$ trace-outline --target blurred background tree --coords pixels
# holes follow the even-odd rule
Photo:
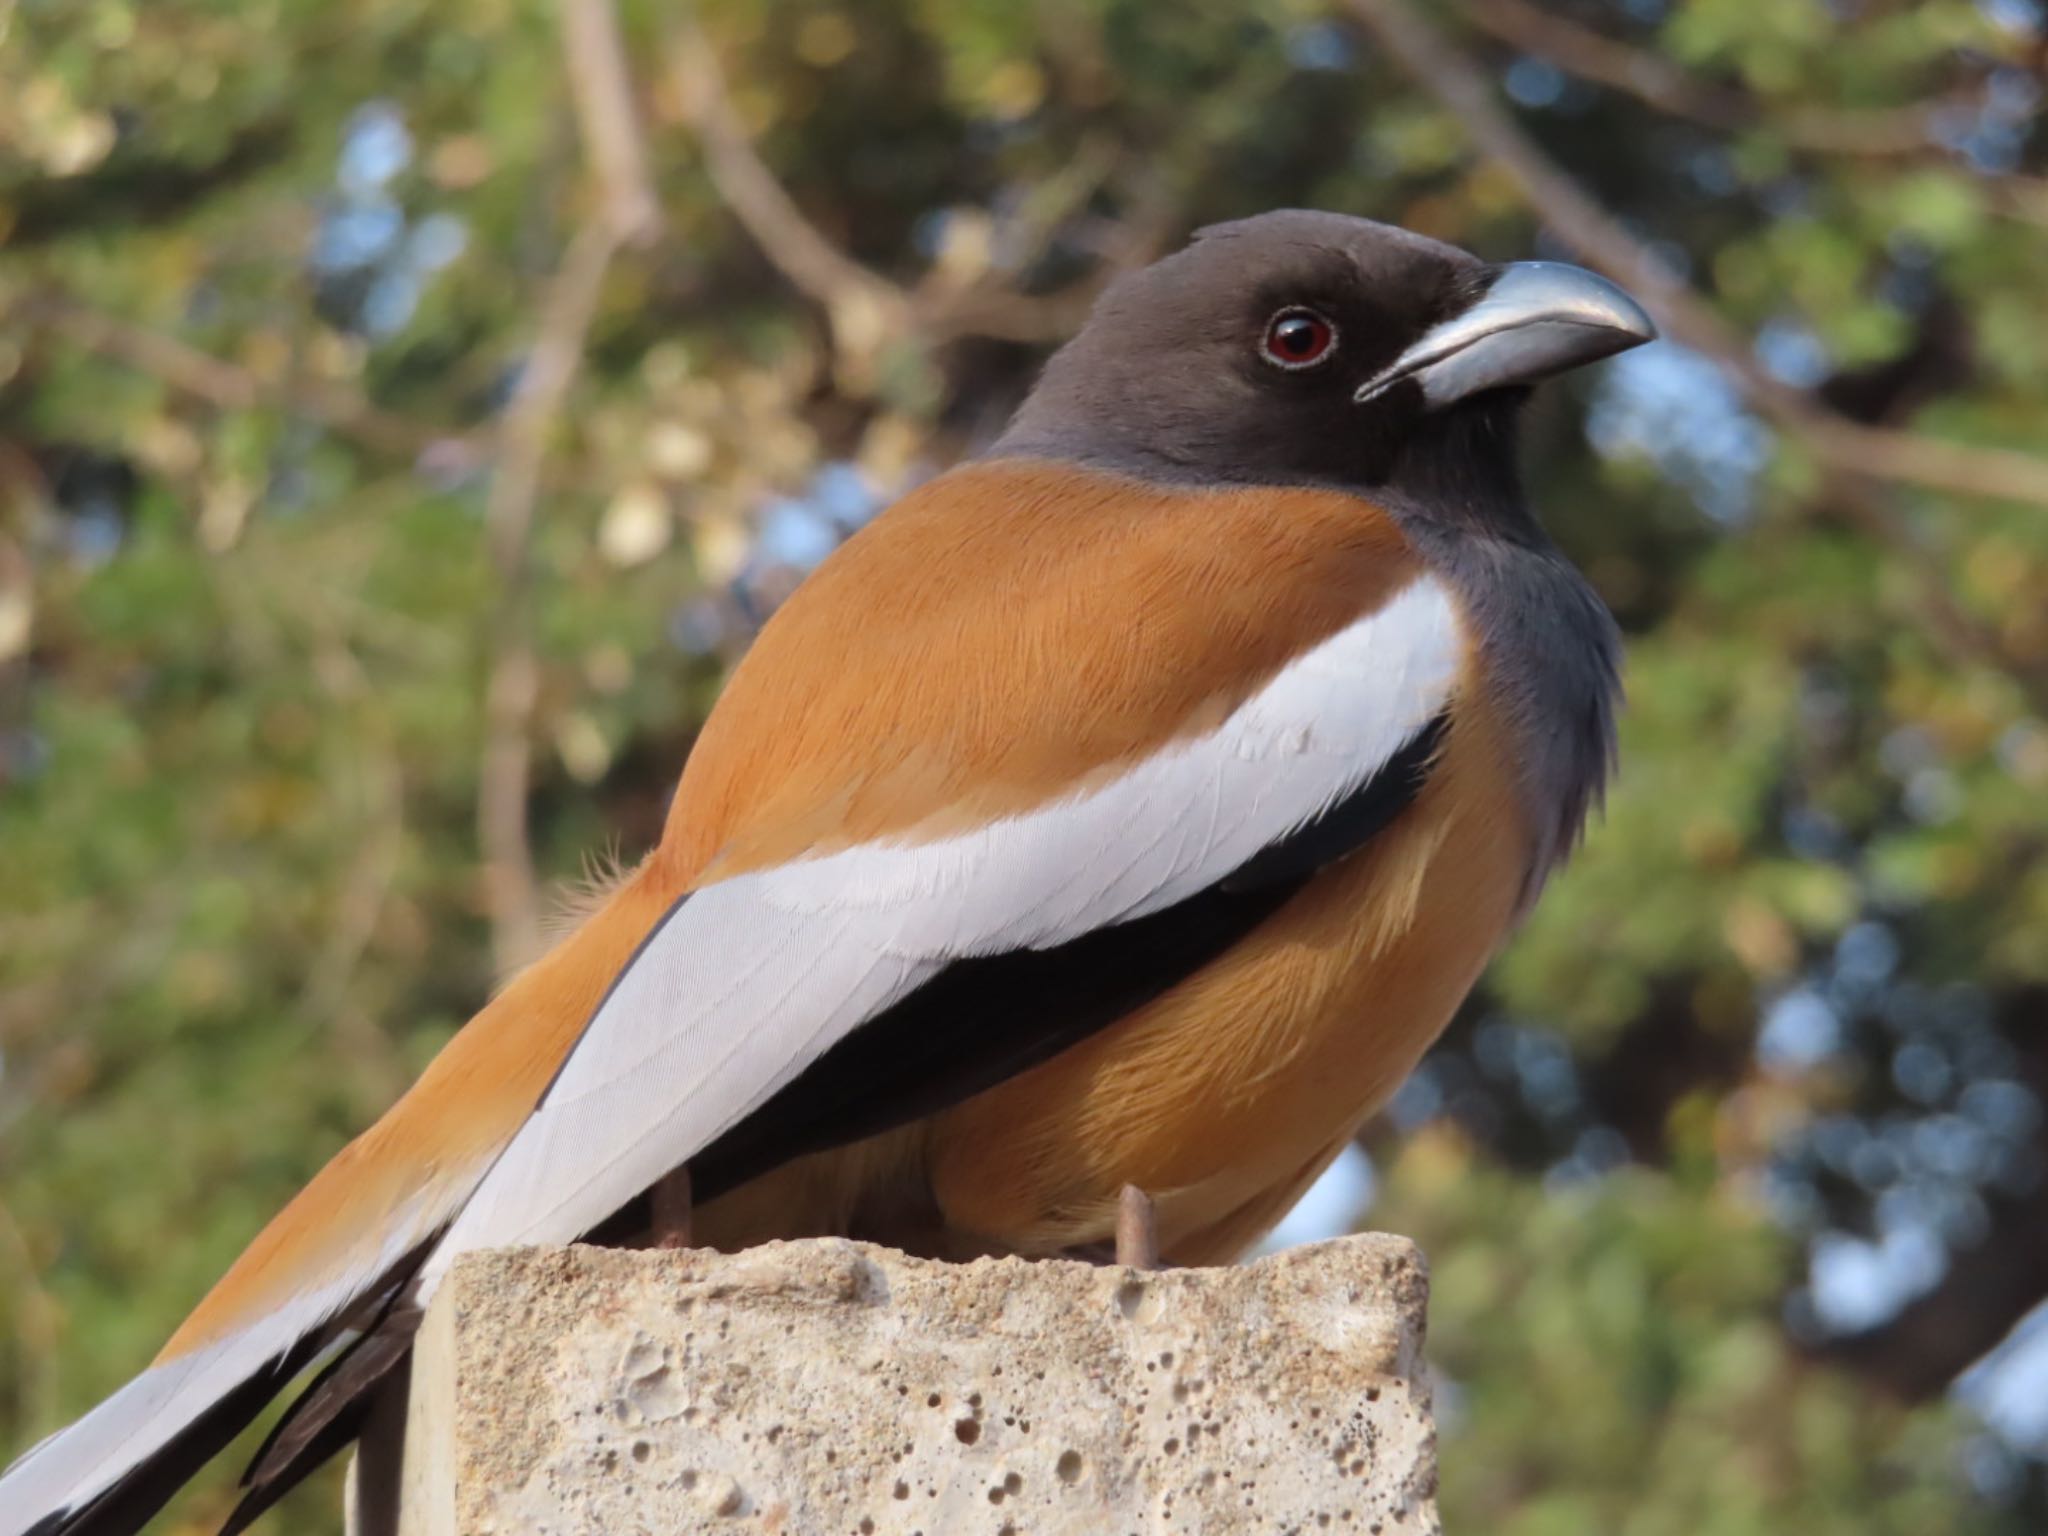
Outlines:
[[[722,671],[791,583],[894,494],[986,441],[1103,281],[1208,221],[1295,203],[1371,214],[1502,257],[1537,253],[1599,264],[1653,303],[1670,339],[1544,393],[1528,420],[1537,501],[1631,632],[1625,770],[1604,822],[1440,1050],[1287,1232],[1365,1220],[1418,1236],[1432,1254],[1449,1526],[1506,1533],[2037,1532],[2048,1526],[2048,1030],[2048,286],[2048,137],[2037,127],[2048,33],[2039,0],[1193,0],[716,0],[694,15],[658,0],[0,0],[0,1446],[19,1449],[130,1374],[267,1214],[385,1104],[542,933],[548,906],[596,849],[643,850]],[[203,1531],[230,1500],[222,1474],[180,1503],[166,1528]],[[288,1506],[278,1530],[333,1530],[331,1481]]]

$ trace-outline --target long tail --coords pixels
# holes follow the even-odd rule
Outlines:
[[[518,977],[447,1045],[414,1086],[372,1127],[341,1151],[258,1236],[144,1372],[73,1424],[33,1447],[0,1477],[0,1536],[127,1536],[140,1528],[191,1475],[246,1427],[276,1392],[332,1346],[346,1341],[349,1316],[404,1283],[429,1241],[447,1225],[540,1097],[608,987],[669,904],[650,867],[625,884],[578,930]]]

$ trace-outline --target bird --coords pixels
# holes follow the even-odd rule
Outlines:
[[[551,950],[508,981],[384,1115],[344,1149],[263,1229],[142,1374],[0,1475],[0,1536],[121,1536],[136,1529],[298,1376],[321,1367],[251,1467],[235,1530],[351,1437],[372,1387],[405,1362],[412,1327],[461,1252],[522,1243],[670,1241],[730,1250],[777,1238],[854,1235],[932,1257],[1112,1255],[1115,1234],[1178,1265],[1230,1262],[1268,1230],[1402,1083],[1575,845],[1614,768],[1620,638],[1604,603],[1539,525],[1516,466],[1517,416],[1536,382],[1653,339],[1647,312],[1607,278],[1555,261],[1494,262],[1402,228],[1330,211],[1278,210],[1200,229],[1178,250],[1109,284],[990,445],[900,498],[823,562],[770,619],[734,670],[686,760],[659,843]]]

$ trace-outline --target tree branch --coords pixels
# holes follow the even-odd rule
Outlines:
[[[1084,316],[1098,293],[1117,272],[1152,259],[1169,220],[1156,199],[1145,199],[1098,270],[1054,294],[1030,295],[986,279],[951,287],[936,270],[913,290],[895,282],[842,252],[807,218],[767,164],[733,107],[713,46],[693,19],[677,24],[669,52],[683,116],[699,139],[713,186],[743,228],[781,274],[827,313],[839,351],[862,372],[885,345],[912,332],[931,342],[970,335],[1039,345],[1065,339]],[[1048,230],[1101,179],[1086,165],[1067,187],[1057,188],[1045,207],[1034,211],[1042,230]]]
[[[478,831],[494,956],[501,973],[522,966],[542,951],[544,933],[528,828],[533,718],[539,690],[539,664],[531,633],[529,544],[551,432],[581,363],[606,274],[621,245],[653,238],[659,219],[611,0],[561,0],[565,64],[581,127],[586,164],[602,190],[604,216],[581,227],[546,292],[539,329],[499,428],[497,464],[485,506],[486,540],[500,589],[492,627],[492,662],[486,697],[486,730],[479,775]]]
[[[561,19],[566,62],[586,156],[603,192],[603,212],[617,241],[625,245],[649,244],[660,231],[660,208],[653,189],[617,16],[609,0],[563,0]]]
[[[764,163],[732,105],[711,45],[694,19],[686,18],[675,27],[670,53],[682,111],[702,146],[708,173],[718,193],[769,260],[793,286],[819,304],[831,319],[838,342],[859,356],[870,356],[882,341],[908,326],[911,300],[903,289],[843,253],[815,228]]]
[[[593,221],[581,228],[548,288],[540,328],[500,427],[498,458],[485,508],[486,540],[500,589],[492,627],[492,663],[486,697],[486,736],[480,771],[478,818],[486,906],[491,925],[494,957],[502,974],[536,958],[542,947],[541,908],[528,835],[527,806],[531,774],[531,728],[539,686],[539,664],[531,634],[528,547],[550,432],[579,367],[605,275],[620,242],[609,221]]]

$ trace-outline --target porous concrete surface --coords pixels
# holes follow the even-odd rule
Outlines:
[[[507,1250],[460,1259],[434,1304],[421,1336],[405,1438],[403,1530],[407,1536],[777,1532],[797,1536],[1094,1536],[1322,1532],[1415,1536],[1437,1532],[1433,1425],[1421,1358],[1427,1281],[1419,1251],[1403,1239],[1369,1234],[1298,1248],[1238,1268],[1147,1272],[1066,1262],[935,1263],[844,1240],[777,1243],[735,1255],[586,1248]]]

